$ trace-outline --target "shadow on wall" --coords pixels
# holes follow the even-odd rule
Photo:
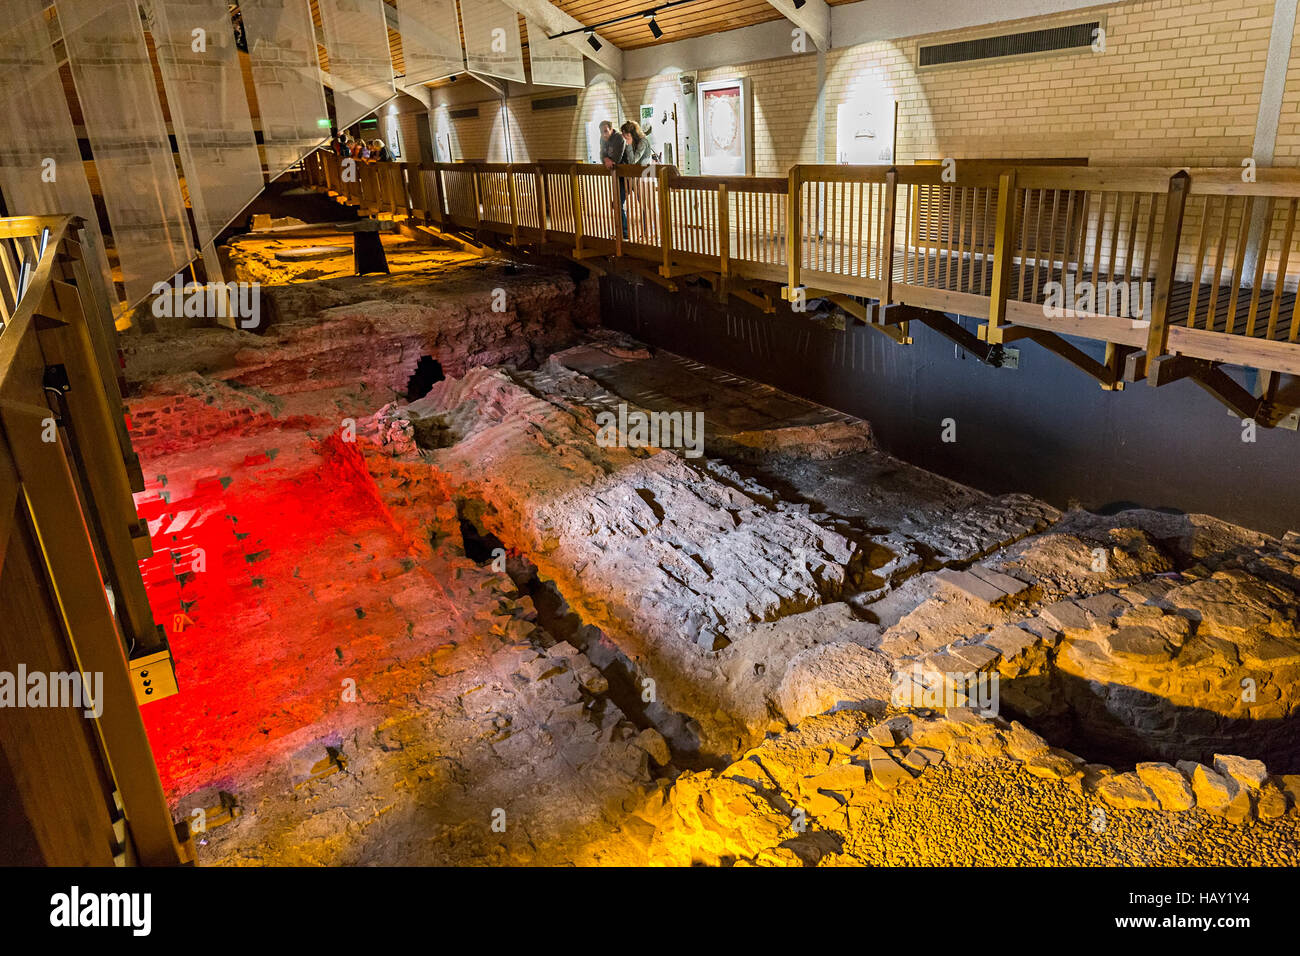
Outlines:
[[[1074,504],[1097,511],[1121,501],[1178,512],[1207,513],[1276,535],[1300,527],[1300,491],[1293,479],[1300,435],[1286,429],[1243,429],[1242,422],[1189,380],[1156,389],[1139,382],[1120,392],[1104,392],[1093,379],[1032,343],[1022,342],[1018,369],[986,367],[931,329],[912,323],[913,345],[900,346],[851,319],[843,330],[794,314],[772,316],[735,300],[723,306],[694,291],[672,293],[647,283],[636,287],[612,276],[600,279],[603,323],[654,345],[765,383],[870,421],[882,449],[905,460],[990,493],[1028,492],[1062,508]],[[1100,361],[1102,345],[1085,339],[1072,342]]]

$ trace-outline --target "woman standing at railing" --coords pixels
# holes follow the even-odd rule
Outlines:
[[[629,164],[644,165],[650,162],[652,155],[651,144],[639,124],[633,121],[627,121],[620,128],[626,147],[624,154],[624,162]]]
[[[626,164],[642,166],[649,164],[652,159],[652,151],[650,141],[638,123],[629,120],[620,127],[620,132],[625,143],[624,160]],[[652,225],[654,211],[642,192],[642,187],[638,184],[629,190],[629,218],[635,214],[639,220],[640,231],[636,241],[647,243],[652,242]],[[625,238],[629,238],[625,226]]]

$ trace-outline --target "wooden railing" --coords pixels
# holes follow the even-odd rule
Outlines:
[[[144,487],[125,429],[114,331],[107,303],[95,297],[83,251],[80,221],[73,217],[22,217],[0,220],[0,290],[4,322],[0,342],[0,671],[102,674],[96,717],[85,718],[83,709],[51,706],[6,709],[0,723],[0,747],[22,806],[10,821],[25,820],[26,834],[5,834],[6,848],[33,862],[61,865],[113,865],[115,861],[172,864],[192,860],[192,848],[173,826],[142,722],[128,656],[166,651],[153,620],[136,560],[148,551],[148,537],[135,512],[131,490]]]
[[[1140,378],[1147,361],[1178,356],[1300,375],[1298,298],[1300,171],[1258,170],[1257,182],[1245,183],[1240,169],[1114,168],[978,162],[890,167],[799,165],[784,178],[683,176],[673,167],[598,166],[558,162],[526,164],[358,164],[346,183],[337,156],[318,151],[306,162],[306,181],[364,209],[523,244],[547,243],[578,259],[613,256],[654,262],[661,277],[708,271],[733,282],[780,282],[788,299],[822,294],[875,301],[878,319],[896,305],[983,320],[980,338],[991,344],[1058,333],[1088,337],[1143,355],[1128,370]],[[1118,362],[1100,377],[1106,385],[1118,375]],[[390,187],[368,186],[376,178]]]

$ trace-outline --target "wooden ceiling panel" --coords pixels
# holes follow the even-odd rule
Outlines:
[[[657,40],[651,35],[646,19],[639,17],[598,30],[600,36],[622,49],[628,50],[702,36],[779,19],[783,16],[766,0],[701,0],[663,11],[655,17],[664,32],[663,37]],[[655,0],[552,0],[556,6],[585,25],[592,25],[620,16],[637,13],[654,5]]]

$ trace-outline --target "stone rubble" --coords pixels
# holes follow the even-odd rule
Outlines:
[[[233,765],[180,804],[227,809],[203,850],[211,861],[811,865],[917,862],[1234,862],[1216,841],[1232,835],[1241,859],[1296,864],[1298,776],[1268,769],[1295,770],[1294,720],[1300,679],[1300,546],[1205,518],[1132,511],[1106,518],[1056,510],[1020,495],[993,498],[908,468],[871,447],[870,427],[740,382],[716,380],[722,414],[709,416],[705,458],[694,460],[671,448],[600,447],[595,416],[620,404],[646,409],[665,359],[607,337],[543,360],[588,324],[592,290],[557,276],[514,278],[495,265],[436,287],[336,281],[276,289],[280,319],[265,335],[189,329],[179,359],[175,332],[129,342],[133,422],[146,456],[189,455],[233,429],[298,441],[364,493],[411,563],[436,570],[437,587],[376,566],[370,579],[409,631],[366,635],[386,650],[377,672],[389,697],[279,739],[274,763],[257,775]],[[924,671],[998,679],[1004,716],[985,717],[971,707],[902,707],[895,701],[913,666]],[[512,562],[524,556],[594,639],[548,633],[542,600],[469,554],[469,536],[499,539]],[[450,377],[415,402],[400,397],[421,355],[434,355]],[[513,284],[511,313],[485,321],[484,280]],[[309,597],[350,617],[347,583],[315,580]],[[673,387],[713,390],[698,366]],[[635,395],[614,390],[622,374],[641,383]],[[511,822],[499,835],[487,823],[497,809]],[[317,773],[324,739],[336,768]],[[357,442],[342,436],[342,420],[354,420]]]

